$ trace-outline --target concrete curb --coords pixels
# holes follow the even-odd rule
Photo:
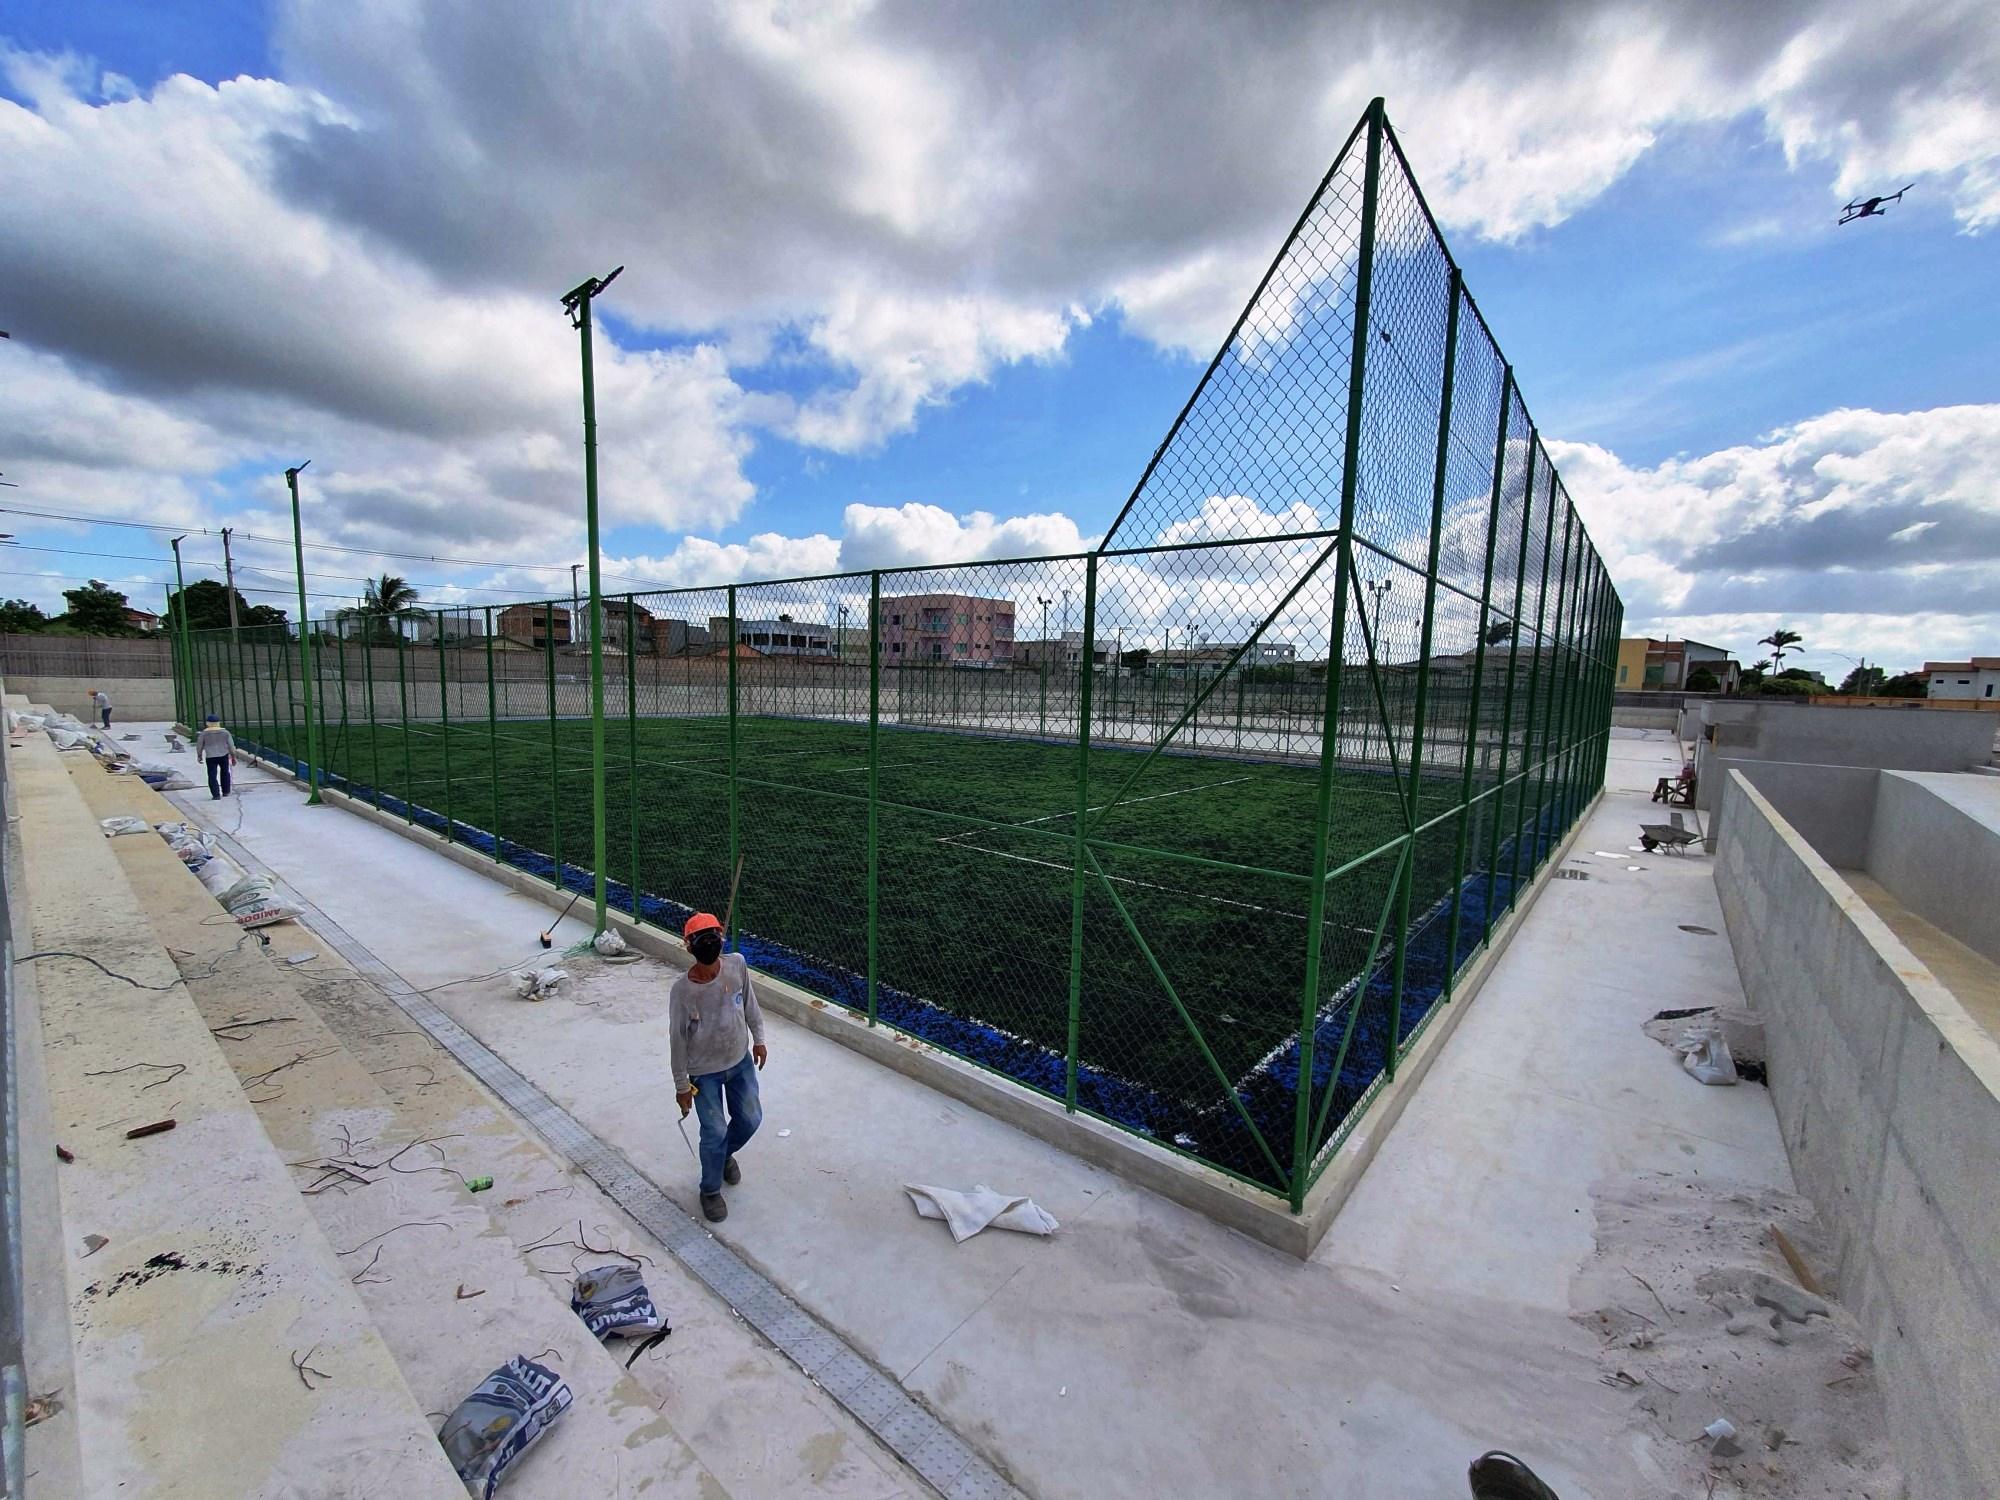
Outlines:
[[[1088,1115],[1067,1113],[1061,1104],[883,1023],[870,1027],[865,1019],[776,977],[757,971],[759,996],[772,1012],[1042,1140],[1300,1260],[1312,1253],[1486,978],[1601,799],[1602,791],[1579,812],[1572,828],[1456,986],[1455,999],[1424,1030],[1392,1081],[1373,1098],[1296,1216],[1282,1200]],[[350,796],[322,786],[324,804],[351,811],[559,911],[573,893]],[[675,935],[611,911],[609,921],[631,947],[685,968],[689,957]],[[271,774],[301,779],[278,765],[258,761]]]

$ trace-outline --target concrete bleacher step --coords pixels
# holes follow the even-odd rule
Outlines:
[[[9,751],[34,948],[89,955],[34,959],[52,1127],[73,1159],[58,1168],[65,1280],[75,1353],[75,1391],[63,1394],[77,1422],[85,1496],[202,1497],[295,1494],[450,1497],[464,1494],[376,1325],[307,1211],[154,930],[139,916],[138,899],[64,762],[89,760],[32,733]],[[175,1128],[132,1141],[127,1130],[170,1117]],[[330,1375],[322,1381],[300,1373],[300,1361]]]
[[[635,1493],[654,1485],[718,1496],[730,1492],[660,1409],[663,1398],[622,1367],[623,1351],[601,1347],[567,1305],[573,1268],[611,1260],[582,1247],[631,1244],[617,1227],[566,1216],[575,1182],[428,1039],[365,1007],[331,1007],[391,1036],[351,1035],[370,1052],[359,1057],[321,1013],[332,997],[380,993],[310,933],[290,922],[265,930],[270,947],[239,931],[163,840],[134,835],[110,841],[150,922],[178,966],[272,1144],[291,1167],[296,1185],[433,1427],[490,1370],[519,1353],[561,1372],[576,1400],[556,1429],[508,1477],[507,1494],[522,1498]],[[79,758],[73,772],[96,818],[130,813],[155,824],[181,815],[153,790]],[[543,1250],[530,1256],[486,1205],[522,1207],[539,1197]],[[485,1175],[502,1185],[489,1197],[470,1193],[465,1181]]]

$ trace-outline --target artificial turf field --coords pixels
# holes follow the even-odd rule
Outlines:
[[[1090,828],[1106,881],[1085,877],[1079,1063],[1149,1093],[1169,1115],[1210,1113],[1226,1095],[1216,1071],[1236,1081],[1299,1034],[1308,882],[1173,861],[1141,848],[1301,874],[1310,866],[1318,766],[1211,754],[1157,755]],[[1067,1044],[1079,751],[1073,743],[883,726],[878,749],[879,913],[875,960],[882,994],[910,998],[993,1029],[1060,1060]],[[868,730],[864,723],[751,716],[739,719],[736,786],[743,873],[735,925],[757,960],[845,1003],[864,1005],[868,957]],[[443,725],[330,725],[322,763],[365,797],[369,787],[570,865],[591,866],[590,728],[587,720],[547,719]],[[608,878],[683,908],[723,909],[730,877],[729,749],[726,719],[662,717],[607,721]],[[1394,873],[1393,852],[1329,884],[1320,992],[1330,998],[1362,968]],[[1356,768],[1336,773],[1328,869],[1379,848],[1404,827],[1395,778]],[[1423,912],[1450,888],[1458,820],[1419,837],[1411,911]],[[1142,751],[1098,746],[1089,755],[1085,805],[1102,809],[1141,765]],[[1210,1067],[1111,897],[1110,885],[1215,1057]],[[1457,805],[1454,776],[1425,779],[1418,823]],[[287,730],[248,728],[245,739],[293,753]],[[1052,1079],[1030,1059],[1008,1071],[1044,1088]],[[1473,821],[1473,861],[1486,837],[1483,813]]]

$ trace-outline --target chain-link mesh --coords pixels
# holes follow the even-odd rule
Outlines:
[[[591,698],[592,645],[603,668],[603,872],[609,906],[676,931],[692,910],[729,911],[732,940],[759,968],[1276,1193],[1294,1203],[1601,785],[1620,604],[1384,121],[1372,112],[1340,158],[1098,552],[1082,556],[941,566],[585,599],[342,616],[313,625],[308,643],[282,627],[196,633],[183,649],[184,712],[226,712],[244,744],[296,768],[314,743],[324,784],[575,891],[594,887],[598,809]]]

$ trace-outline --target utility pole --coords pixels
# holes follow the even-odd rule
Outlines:
[[[309,792],[306,805],[320,805],[322,801],[319,790],[319,753],[313,699],[313,673],[310,623],[307,613],[306,578],[304,569],[298,479],[300,472],[310,463],[309,459],[299,465],[286,469],[285,474],[291,502],[298,590],[301,675],[307,743],[307,777]]]
[[[597,624],[601,593],[594,387],[592,356],[591,303],[623,270],[622,264],[604,277],[589,277],[562,297],[562,304],[580,335],[588,561],[591,606],[590,617],[595,933],[606,931],[606,846],[604,690],[601,632]]]
[[[186,686],[184,709],[190,734],[198,732],[195,698],[196,689],[192,665],[191,644],[188,633],[188,614],[179,543],[186,539],[184,535],[172,539],[170,545],[173,551],[176,566],[177,594],[175,602],[175,624],[181,647],[182,673]]]
[[[233,644],[239,627],[237,593],[234,583],[233,572],[233,563],[230,543],[232,528],[224,528],[220,531],[225,558],[225,572],[230,625]]]

